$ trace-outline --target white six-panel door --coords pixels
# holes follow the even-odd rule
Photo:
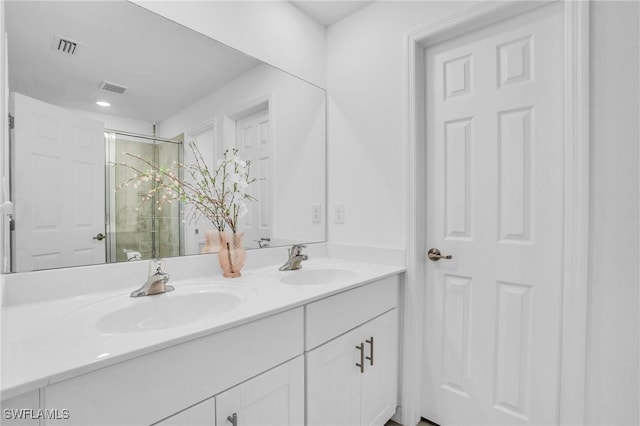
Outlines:
[[[188,146],[191,141],[195,142],[198,149],[211,173],[215,172],[217,160],[223,158],[223,152],[217,141],[216,134],[216,130],[213,120],[200,128],[189,133],[187,148],[184,149],[184,164],[194,164],[196,160],[192,151]],[[188,210],[188,220],[184,223],[185,235],[185,254],[200,254],[206,243],[205,236],[206,231],[219,232],[214,227],[210,220],[205,217],[196,215],[192,220],[191,216],[192,212]],[[186,178],[191,179],[188,175]]]
[[[105,262],[105,240],[93,239],[100,233],[105,233],[105,157],[104,126],[101,122],[44,102],[16,93],[14,97],[15,128],[14,132],[12,184],[15,207],[15,266],[17,271],[29,271],[39,269],[85,265]]]
[[[256,240],[270,238],[271,232],[271,139],[269,113],[268,108],[257,112],[247,117],[237,120],[236,125],[236,146],[242,159],[251,161],[251,177],[259,179],[248,187],[248,193],[259,201],[247,202],[248,212],[241,220],[241,229],[245,234],[244,240],[247,247],[258,247]]]
[[[427,244],[453,259],[426,260],[425,341],[424,345],[422,416],[439,424],[534,425],[558,423],[558,414],[562,276],[563,208],[563,26],[562,5],[554,4],[428,48],[425,53],[427,158]]]

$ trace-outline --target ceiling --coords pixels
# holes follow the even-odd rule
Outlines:
[[[65,107],[151,122],[158,122],[174,114],[254,67],[261,62],[129,2],[127,1],[11,1],[5,3],[5,14],[8,39],[9,86],[12,91]],[[373,2],[332,0],[324,1],[295,0],[290,2],[325,27],[329,26]],[[74,55],[59,52],[55,47],[56,35],[79,42]],[[117,94],[100,89],[100,83],[104,81],[130,88],[125,94]],[[111,107],[106,108],[95,105],[99,99],[111,103]]]
[[[370,5],[374,1],[325,0],[327,1],[305,0],[291,0],[290,2],[309,16],[321,24],[326,27],[330,26],[358,10]]]
[[[159,122],[192,104],[262,62],[128,2],[120,1],[10,1],[4,4],[8,37],[9,87],[13,91],[64,107],[142,120],[148,122]],[[63,53],[57,50],[56,35],[79,42],[74,54]],[[105,91],[98,87],[103,80],[130,88],[124,95]],[[105,108],[95,105],[98,100],[111,102],[111,107]]]

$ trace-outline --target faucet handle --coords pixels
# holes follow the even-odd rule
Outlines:
[[[289,253],[290,257],[296,256],[301,254],[302,250],[302,249],[306,248],[306,245],[302,244],[295,244],[290,248]]]
[[[162,259],[153,259],[150,261],[149,268],[149,276],[163,274],[165,263],[166,262]]]

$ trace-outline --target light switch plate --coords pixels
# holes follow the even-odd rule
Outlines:
[[[319,204],[313,204],[312,207],[312,223],[321,223],[322,214],[321,213],[321,205]]]
[[[334,223],[339,224],[344,224],[345,222],[345,204],[343,203],[338,203],[335,205],[334,214]]]

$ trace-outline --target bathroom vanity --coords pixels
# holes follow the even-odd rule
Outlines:
[[[29,409],[44,419],[44,425],[130,424],[143,425],[226,425],[261,424],[294,425],[384,424],[395,412],[397,404],[398,350],[398,302],[403,269],[399,267],[326,258],[309,261],[301,271],[278,272],[273,266],[250,271],[234,281],[202,278],[174,282],[175,292],[135,299],[120,291],[5,308],[3,315],[6,345],[3,350],[2,393],[4,419],[8,409]],[[187,297],[194,313],[199,309],[195,297],[213,302],[220,293],[233,308],[209,315],[189,317],[187,323],[155,322],[152,311],[137,302],[157,304],[163,316],[181,317],[181,311],[166,301]],[[130,328],[126,320],[104,320],[115,315],[145,323],[131,314],[134,310],[150,317],[149,329]],[[20,320],[40,310],[40,326],[31,327]],[[31,422],[6,420],[2,424],[39,424],[37,419]],[[241,300],[234,305],[232,296]]]
[[[11,195],[2,191],[3,282],[0,396],[3,424],[130,425],[330,425],[384,424],[396,411],[399,349],[398,318],[404,256],[371,256],[372,248],[347,249],[350,261],[327,255],[327,235],[326,95],[323,80],[311,83],[292,74],[298,67],[280,69],[239,51],[206,36],[208,27],[227,13],[246,12],[243,5],[200,11],[160,2],[117,1],[113,2],[10,2],[2,9],[8,36],[5,68],[13,78],[3,82],[11,95],[13,153],[11,167],[0,167],[0,175],[11,182]],[[254,176],[262,182],[242,227],[246,246],[260,247],[249,255],[248,263],[259,257],[271,258],[246,267],[241,278],[225,281],[218,272],[216,255],[187,256],[202,253],[211,224],[203,219],[188,220],[180,209],[139,208],[147,187],[120,187],[129,178],[110,165],[122,162],[121,153],[136,154],[158,166],[196,160],[182,145],[194,141],[211,168],[227,148],[235,147],[243,159],[255,160]],[[147,260],[165,257],[174,292],[133,298],[129,294],[148,280]],[[316,242],[324,255],[313,254],[301,271],[279,272],[287,245]],[[188,17],[208,17],[201,33],[148,10],[167,7]],[[310,53],[294,61],[309,69],[309,56],[324,62],[324,53],[302,47],[298,40],[291,46],[267,43],[279,58],[283,51]],[[305,29],[309,21],[287,2],[274,4],[276,14],[301,22],[294,27]],[[324,48],[324,30],[307,33]],[[277,33],[268,21],[264,28],[270,36]],[[289,29],[282,27],[283,42],[290,39]],[[213,2],[201,2],[198,7],[218,7]],[[171,61],[156,62],[172,51]],[[33,155],[47,160],[34,164]]]

